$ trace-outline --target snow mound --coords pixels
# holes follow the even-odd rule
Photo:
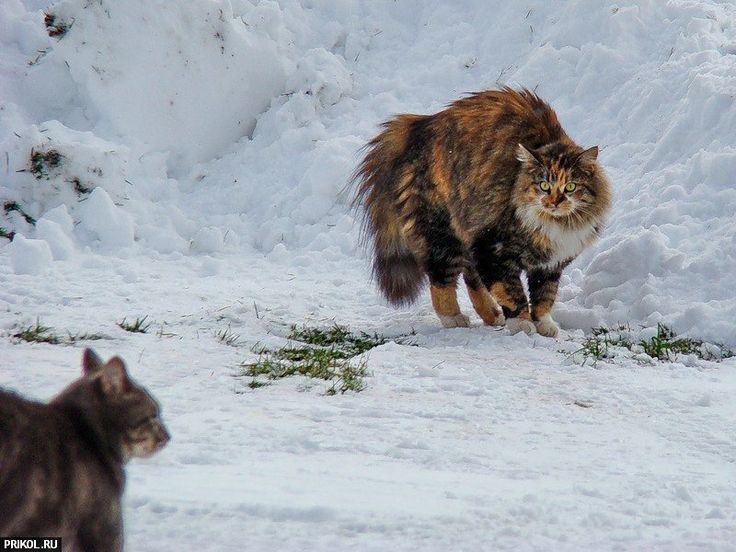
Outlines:
[[[103,247],[119,248],[132,246],[134,241],[134,228],[132,217],[125,211],[115,205],[106,191],[101,188],[95,188],[80,210],[80,230],[88,232],[93,240],[98,240]]]
[[[16,234],[13,240],[7,247],[10,263],[16,274],[27,274],[32,275],[45,273],[48,269],[53,259],[52,253],[50,248],[46,241],[37,239],[29,239],[21,234]]]
[[[0,213],[1,227],[47,241],[56,260],[68,259],[89,246],[110,252],[133,245],[144,255],[260,255],[276,263],[306,268],[334,262],[338,267],[363,254],[346,186],[360,156],[360,149],[379,129],[379,124],[397,112],[434,112],[465,92],[507,85],[532,87],[555,108],[565,129],[580,145],[601,147],[600,159],[615,186],[614,206],[601,240],[579,257],[565,274],[554,314],[564,329],[587,329],[600,324],[669,322],[677,332],[736,345],[736,304],[729,281],[736,270],[736,240],[733,229],[736,106],[735,97],[736,8],[728,3],[644,0],[626,5],[569,2],[534,6],[477,0],[410,2],[327,1],[293,2],[202,0],[184,3],[63,0],[47,10],[67,32],[47,37],[40,2],[8,0],[0,11],[3,53],[0,84],[7,93],[0,122],[0,152],[7,152],[0,199],[19,204],[30,218],[15,209]],[[70,233],[49,221],[34,227],[31,221],[62,205],[78,225]],[[33,153],[57,152],[40,177],[31,173]],[[89,208],[81,209],[93,188],[100,188]],[[371,307],[382,306],[376,292]]]
[[[126,2],[67,0],[52,7],[50,12],[70,25],[68,31],[54,46],[53,57],[67,63],[72,77],[99,115],[101,127],[149,150],[172,152],[173,157],[170,166],[180,172],[197,162],[205,161],[220,154],[225,147],[253,130],[256,117],[285,86],[285,69],[275,41],[265,33],[234,16],[230,2],[225,0],[183,3],[160,0],[139,0]]]
[[[191,242],[190,246],[192,251],[206,254],[219,252],[224,248],[224,239],[223,234],[219,228],[213,227],[207,227],[198,230]]]
[[[36,234],[38,238],[46,241],[50,247],[54,260],[66,260],[73,256],[77,249],[73,237],[74,221],[67,211],[66,206],[62,205],[47,212],[44,217],[37,221],[36,228]]]

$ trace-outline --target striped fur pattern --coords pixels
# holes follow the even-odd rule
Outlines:
[[[359,183],[355,202],[365,208],[365,235],[373,241],[373,274],[386,299],[397,306],[413,303],[429,279],[433,305],[444,326],[468,326],[468,318],[459,311],[455,288],[462,273],[474,308],[487,325],[502,325],[507,319],[511,329],[556,336],[558,328],[550,316],[562,270],[598,236],[611,202],[610,184],[597,161],[598,147],[583,149],[568,138],[552,108],[531,91],[506,88],[469,95],[434,115],[402,114],[383,124],[383,131],[368,143],[366,154],[355,175]],[[526,297],[521,278],[526,273],[530,297]]]
[[[92,551],[123,552],[123,520],[121,502],[125,479],[124,464],[133,457],[149,457],[165,446],[169,436],[159,417],[159,405],[148,392],[129,378],[123,361],[117,356],[104,363],[92,350],[86,349],[83,358],[83,375],[47,404],[28,400],[0,388],[0,535],[13,538],[57,536],[62,538],[65,552]]]

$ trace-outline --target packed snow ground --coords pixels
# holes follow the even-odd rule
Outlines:
[[[0,214],[0,227],[17,232],[13,242],[0,238],[0,384],[46,400],[77,375],[82,346],[124,356],[135,376],[159,397],[174,439],[160,456],[130,465],[125,514],[127,550],[470,550],[487,549],[610,550],[728,550],[736,548],[735,361],[706,362],[688,356],[666,364],[623,356],[591,365],[572,355],[591,326],[623,322],[650,330],[663,320],[680,333],[736,346],[736,236],[734,223],[736,156],[736,8],[730,3],[689,0],[618,2],[580,0],[535,2],[348,1],[254,2],[245,1],[145,2],[4,0],[0,13],[0,200],[15,202],[38,221],[32,226],[17,210]],[[482,328],[441,330],[426,297],[409,309],[389,309],[373,288],[346,187],[364,144],[394,112],[432,112],[463,93],[503,84],[533,87],[556,108],[565,128],[582,146],[597,145],[615,188],[615,206],[604,237],[567,270],[555,314],[566,333],[557,341]],[[368,352],[367,390],[330,398],[301,379],[250,390],[237,365],[254,358],[251,346],[281,346],[291,324],[329,325],[334,322],[393,337],[415,331],[414,346],[391,343]],[[37,320],[63,334],[102,333],[108,338],[71,347],[20,343],[9,336]],[[62,162],[31,173],[31,152],[59,151]],[[126,333],[115,322],[145,316],[154,323],[147,334]],[[47,36],[42,9],[70,28],[60,39]],[[221,343],[214,333],[228,329],[240,337],[235,348]]]

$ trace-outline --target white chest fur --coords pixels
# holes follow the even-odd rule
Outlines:
[[[541,221],[533,210],[529,209],[524,211],[519,211],[523,225],[531,232],[538,233],[548,240],[550,257],[548,261],[541,266],[546,269],[553,269],[563,262],[575,258],[596,238],[597,232],[593,223],[574,229],[568,229],[552,222]]]
[[[553,268],[565,261],[576,257],[595,239],[596,233],[595,229],[592,225],[572,230],[565,229],[555,224],[543,224],[537,231],[542,233],[549,239],[551,246],[551,258],[543,267],[549,269]]]

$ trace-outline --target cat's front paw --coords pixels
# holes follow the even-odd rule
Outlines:
[[[530,335],[536,333],[536,329],[534,324],[531,320],[519,318],[512,318],[507,320],[506,324],[507,330],[508,328],[512,335],[523,331],[525,334]]]
[[[499,309],[500,310],[494,314],[496,314],[495,319],[493,322],[486,324],[493,326],[504,326],[506,323],[506,319],[502,311]]]
[[[540,335],[548,337],[557,337],[560,329],[556,322],[552,318],[549,314],[545,314],[538,320],[534,322],[537,331]]]
[[[455,315],[439,315],[439,318],[444,328],[469,327],[469,317],[461,313]]]

